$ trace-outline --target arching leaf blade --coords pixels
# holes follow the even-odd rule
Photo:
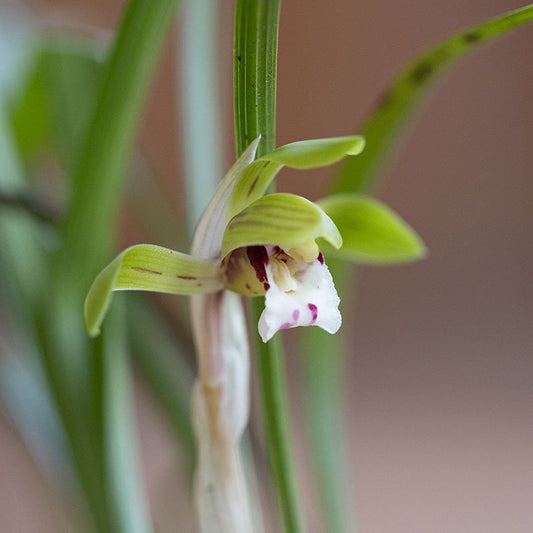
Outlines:
[[[509,30],[533,20],[533,4],[505,14],[451,36],[426,51],[402,71],[383,94],[376,107],[363,125],[362,132],[366,140],[366,148],[360,157],[348,159],[331,185],[331,192],[367,192],[372,186],[387,158],[393,145],[433,82],[443,74],[449,66],[472,50]]]

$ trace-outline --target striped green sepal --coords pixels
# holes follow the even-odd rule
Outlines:
[[[223,288],[219,273],[219,264],[215,262],[197,259],[185,254],[154,245],[140,244],[127,249],[114,259],[97,277],[93,283],[86,298],[84,308],[86,329],[91,336],[97,336],[100,331],[100,326],[111,303],[111,292],[119,290],[138,290],[159,292],[179,295],[200,294],[215,292]]]
[[[374,198],[353,193],[342,193],[324,198],[318,203],[331,218],[342,235],[343,243],[342,249],[331,252],[345,259],[364,264],[384,265],[410,262],[424,258],[427,252],[423,241],[411,227],[398,215],[384,204]]]

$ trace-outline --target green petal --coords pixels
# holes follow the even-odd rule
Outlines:
[[[217,291],[223,288],[222,282],[220,278],[218,264],[210,261],[200,260],[183,253],[177,252],[158,246],[141,244],[127,249],[114,259],[97,277],[93,283],[86,298],[84,308],[86,329],[92,337],[99,334],[101,324],[110,305],[112,291],[121,290],[142,290],[181,295],[194,294],[203,294]]]
[[[358,263],[375,264],[388,264],[403,263],[422,259],[426,254],[426,247],[414,230],[397,214],[382,203],[373,198],[353,193],[343,193],[322,199],[319,204],[331,218],[337,226],[342,236],[343,242],[343,248],[337,252],[340,256]]]
[[[343,137],[311,140],[292,143],[281,147],[258,159],[247,167],[240,176],[233,190],[230,203],[230,216],[234,215],[262,196],[272,181],[283,166],[299,169],[315,168],[332,164],[346,156],[359,154],[364,149],[364,138],[357,135]]]
[[[286,193],[277,193],[262,197],[243,210],[229,222],[224,235],[222,247],[222,256],[224,257],[233,250],[245,246],[268,244],[277,245],[285,249],[295,247],[313,239],[322,237],[337,249],[342,245],[342,239],[334,223],[319,206],[299,196]]]

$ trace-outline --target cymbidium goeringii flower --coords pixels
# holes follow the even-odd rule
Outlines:
[[[242,303],[237,295],[252,296],[265,295],[265,309],[257,326],[264,342],[278,330],[300,326],[319,326],[333,334],[340,327],[339,298],[319,247],[357,262],[386,263],[412,260],[424,254],[424,247],[416,235],[399,217],[375,200],[355,194],[338,194],[314,203],[296,195],[279,193],[262,196],[282,166],[304,169],[331,164],[345,156],[360,153],[364,143],[360,136],[298,142],[284,146],[254,161],[258,139],[249,146],[223,179],[201,218],[195,232],[190,255],[151,245],[142,244],[126,249],[99,274],[91,287],[85,303],[85,319],[89,334],[96,335],[110,303],[112,291],[132,289],[191,295],[191,320],[198,364],[198,376],[193,393],[192,412],[198,452],[194,493],[200,531],[207,533],[221,532],[248,533],[253,530],[252,519],[239,451],[239,441],[247,421],[249,405],[248,345]]]
[[[85,319],[89,334],[96,335],[110,303],[110,292],[120,290],[143,290],[185,295],[214,293],[226,289],[245,296],[265,296],[265,307],[258,326],[261,337],[265,342],[279,330],[300,326],[318,326],[333,334],[340,328],[339,297],[319,246],[356,262],[385,264],[409,261],[423,256],[425,249],[417,235],[395,214],[375,199],[352,193],[333,195],[315,203],[296,195],[284,193],[264,194],[269,185],[283,166],[306,169],[329,165],[348,155],[356,155],[363,149],[364,141],[359,135],[298,142],[280,147],[267,155],[254,160],[258,139],[251,144],[223,179],[205,212],[194,235],[191,255],[148,244],[136,245],[125,250],[99,274],[92,286],[85,302]]]

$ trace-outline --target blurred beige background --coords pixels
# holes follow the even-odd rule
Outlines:
[[[393,268],[365,268],[360,276],[357,309],[343,320],[353,336],[347,385],[349,445],[354,507],[360,533],[527,533],[533,530],[533,154],[533,24],[513,32],[468,57],[438,84],[383,176],[382,197],[417,229],[431,250],[429,259],[416,265]],[[400,67],[427,47],[454,31],[524,4],[518,0],[403,0],[314,2],[284,0],[281,19],[278,103],[278,144],[301,139],[351,133]],[[11,533],[58,531],[61,512],[46,491],[17,434],[2,422],[0,429],[0,530]],[[139,386],[139,409],[146,477],[160,532],[190,531],[190,504],[178,485],[182,467],[170,435],[147,393]],[[157,77],[143,123],[140,144],[161,175],[160,186],[180,204],[184,195],[176,179],[181,170],[180,128],[176,128],[173,88],[175,40],[171,40]],[[57,21],[76,21],[110,28],[114,25],[123,1],[45,1],[31,4],[38,13]],[[221,38],[227,165],[233,156],[230,58],[232,2],[224,2]],[[288,172],[279,188],[319,195],[329,174],[316,170],[310,180]],[[289,360],[295,428],[301,432],[298,361]],[[180,524],[172,522],[179,511]]]

